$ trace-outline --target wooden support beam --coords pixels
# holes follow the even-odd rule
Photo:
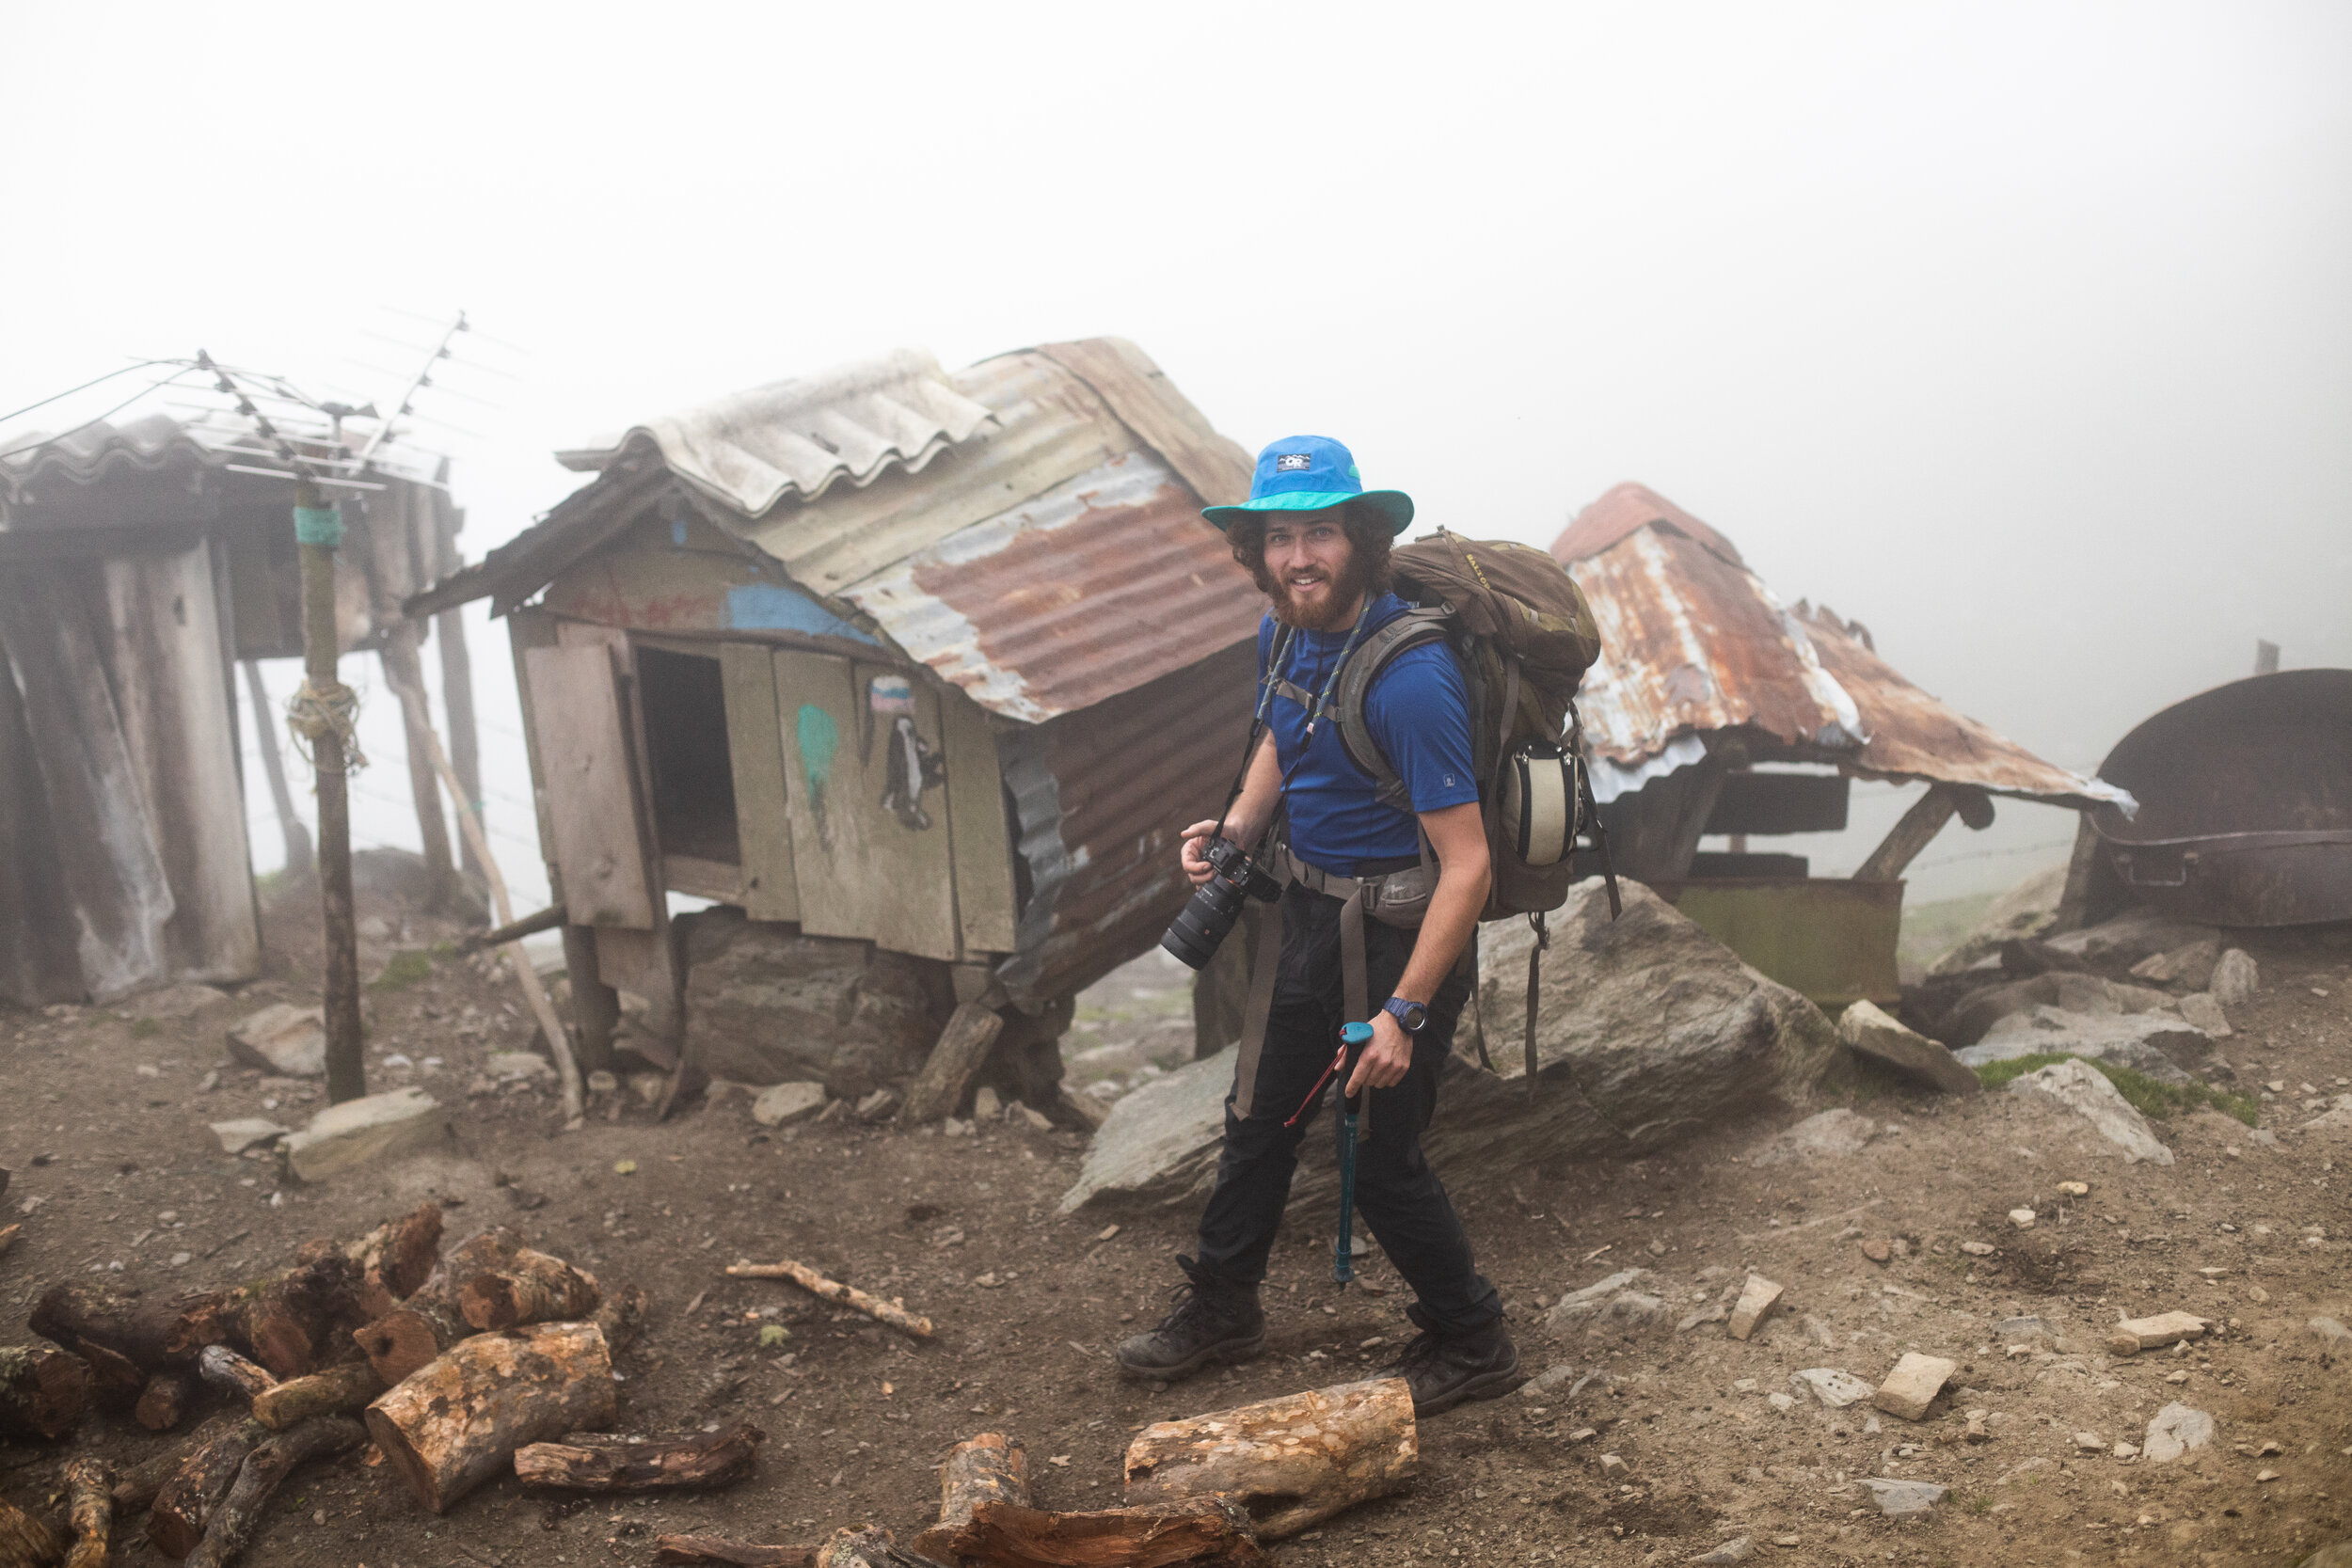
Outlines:
[[[282,716],[271,704],[257,659],[242,661],[248,693],[253,711],[256,745],[262,757],[272,800],[284,842],[284,869],[290,878],[299,879],[310,875],[315,867],[313,850],[309,832],[296,814],[280,751],[279,727]]]
[[[460,951],[469,953],[517,942],[528,936],[553,929],[564,924],[565,912],[560,902],[485,932],[467,936],[459,944]]]
[[[428,909],[444,910],[454,907],[457,883],[448,823],[441,810],[440,792],[421,726],[430,724],[422,703],[402,703],[405,729],[407,771],[419,826],[426,874]],[[389,626],[378,655],[389,687],[397,692],[416,691],[421,698],[424,689],[420,654],[421,626],[404,619]]]
[[[1911,806],[1852,876],[1855,881],[1896,880],[1957,812],[1975,825],[1989,825],[1992,818],[1990,799],[1982,791],[1957,785],[1936,784]]]

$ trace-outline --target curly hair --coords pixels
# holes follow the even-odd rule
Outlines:
[[[1386,517],[1353,501],[1341,504],[1342,526],[1353,548],[1356,565],[1363,572],[1364,592],[1374,598],[1391,590],[1393,578],[1391,555],[1393,534]],[[1249,573],[1259,590],[1272,599],[1279,600],[1275,580],[1264,564],[1265,513],[1249,513],[1235,520],[1229,528],[1228,536],[1233,560]]]

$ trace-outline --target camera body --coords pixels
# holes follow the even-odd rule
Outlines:
[[[1273,903],[1280,898],[1280,885],[1240,847],[1218,835],[1210,839],[1203,853],[1211,867],[1210,880],[1198,887],[1162,938],[1161,947],[1196,972],[1205,967],[1239,918],[1245,897]]]

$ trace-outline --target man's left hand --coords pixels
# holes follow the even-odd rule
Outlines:
[[[1413,1040],[1392,1014],[1383,1010],[1372,1018],[1373,1039],[1362,1051],[1343,1092],[1352,1099],[1362,1087],[1388,1088],[1404,1081],[1412,1063]]]

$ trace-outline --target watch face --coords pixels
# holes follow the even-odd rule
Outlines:
[[[1401,1024],[1409,1033],[1418,1033],[1426,1022],[1427,1009],[1425,1005],[1418,1002],[1408,1002],[1401,1004],[1391,1004],[1388,1009],[1398,1018]]]

